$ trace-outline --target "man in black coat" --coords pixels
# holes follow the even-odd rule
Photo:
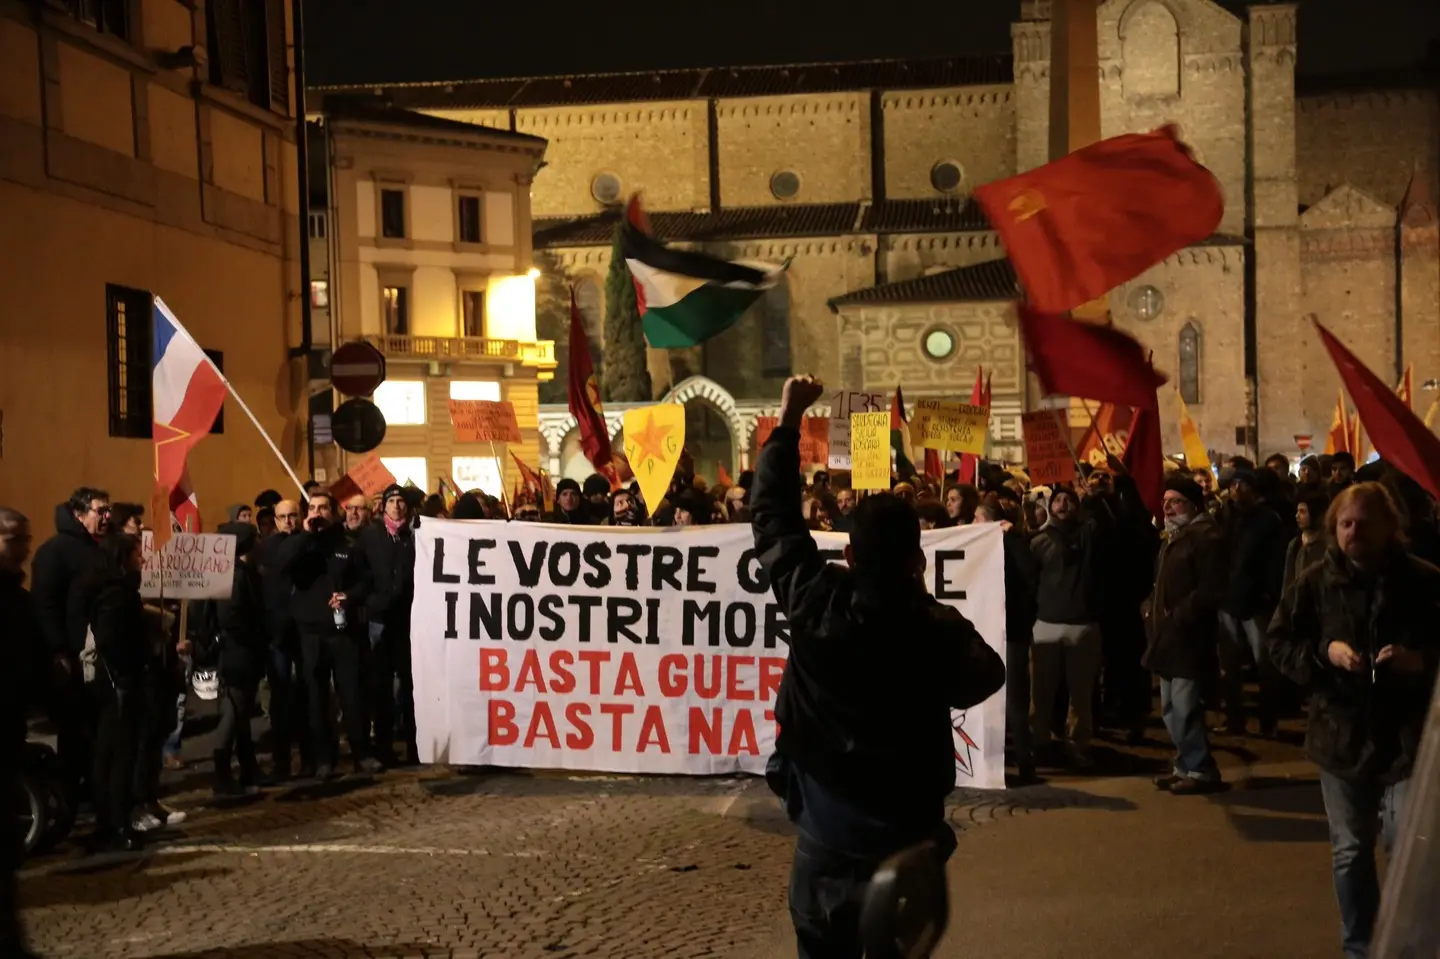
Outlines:
[[[753,526],[759,561],[790,627],[789,658],[777,698],[778,739],[767,777],[799,831],[790,884],[790,907],[801,957],[860,958],[860,899],[878,864],[899,851],[932,840],[943,858],[953,851],[956,841],[944,818],[944,800],[956,781],[950,709],[980,704],[1004,685],[1005,664],[961,614],[926,593],[918,517],[913,507],[891,494],[871,495],[859,505],[845,555],[849,568],[826,562],[802,518],[799,438],[805,410],[825,393],[822,385],[807,376],[786,382],[779,422],[760,454],[752,496]]]
[[[1310,692],[1306,747],[1319,770],[1332,847],[1332,871],[1342,922],[1342,948],[1348,959],[1365,959],[1379,911],[1380,887],[1375,858],[1378,831],[1388,853],[1401,820],[1440,663],[1440,570],[1405,551],[1400,510],[1390,493],[1379,483],[1362,483],[1345,488],[1326,516],[1331,546],[1323,561],[1306,569],[1288,591],[1269,629],[1270,651],[1277,669]]]
[[[372,755],[369,730],[368,689],[363,675],[367,640],[360,619],[373,579],[361,551],[352,545],[343,525],[336,522],[333,498],[318,491],[310,496],[304,530],[287,540],[281,570],[291,582],[290,611],[299,634],[318,778],[327,778],[333,773],[337,748],[329,730],[329,689],[333,673],[353,762],[358,772],[375,773],[384,768]]]
[[[89,598],[83,588],[88,577],[101,563],[99,540],[107,532],[110,509],[108,492],[83,486],[55,509],[56,534],[39,547],[32,563],[32,596],[52,665],[51,718],[57,729],[59,759],[73,786],[88,778],[90,762],[90,744],[94,734],[95,708],[86,693],[78,657],[87,639]]]
[[[0,506],[0,795],[11,797],[19,791],[18,779],[26,738],[26,723],[29,710],[35,703],[31,693],[36,687],[33,678],[41,669],[45,651],[29,594],[23,588],[23,566],[30,553],[31,536],[28,518],[14,510]],[[34,956],[26,949],[16,893],[15,876],[21,857],[20,837],[13,828],[0,835],[0,957],[22,959]]]
[[[1162,719],[1177,749],[1170,774],[1155,779],[1156,787],[1178,795],[1201,793],[1216,789],[1222,780],[1208,742],[1201,686],[1215,668],[1217,612],[1226,590],[1225,541],[1215,521],[1205,509],[1205,491],[1190,477],[1178,474],[1167,480],[1163,503],[1167,536],[1159,554],[1153,592],[1149,601],[1148,644],[1143,664],[1161,678]]]
[[[382,495],[382,516],[362,531],[359,543],[372,576],[372,588],[367,601],[369,641],[371,650],[371,690],[376,758],[387,765],[397,764],[393,749],[397,719],[406,744],[405,764],[418,763],[415,725],[413,676],[410,649],[410,619],[414,593],[415,546],[412,522],[403,488],[397,484],[387,488]]]
[[[306,687],[301,663],[299,635],[290,609],[292,583],[283,569],[285,551],[299,528],[301,507],[296,500],[281,500],[274,505],[275,531],[259,546],[259,564],[270,639],[266,676],[270,693],[269,718],[272,735],[273,780],[278,783],[291,778],[293,749],[298,745],[300,756],[300,774],[302,779],[314,773],[315,763],[311,737],[308,733]]]

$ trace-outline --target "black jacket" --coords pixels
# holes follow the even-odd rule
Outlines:
[[[46,644],[52,653],[78,654],[84,647],[91,597],[86,596],[83,587],[88,577],[101,563],[100,546],[65,504],[55,508],[56,534],[38,548],[32,562],[32,594]]]
[[[335,631],[334,613],[329,604],[332,594],[346,594],[347,629],[357,626],[368,597],[372,577],[361,551],[352,547],[344,527],[338,523],[318,532],[303,531],[292,535],[284,548],[281,569],[291,581],[290,613],[299,629],[323,632]]]
[[[20,574],[0,572],[0,763],[14,756],[25,740],[26,719],[30,711],[41,704],[48,660],[30,595],[23,587],[23,578]]]
[[[1019,530],[1011,529],[1004,534],[1003,543],[1005,570],[1006,610],[1006,643],[1029,643],[1033,640],[1033,630],[1037,617],[1039,567],[1038,562],[1027,538]]]
[[[1217,661],[1217,615],[1228,584],[1225,540],[1215,520],[1208,514],[1202,514],[1170,535],[1161,548],[1155,574],[1154,589],[1148,605],[1147,647],[1142,664],[1164,679],[1205,679],[1212,675]]]
[[[777,601],[790,623],[790,653],[777,698],[778,752],[820,784],[871,815],[887,821],[931,824],[943,817],[943,799],[955,786],[955,763],[950,709],[976,706],[1004,686],[1004,663],[964,616],[928,595],[920,581],[901,578],[879,583],[823,559],[802,517],[798,431],[781,426],[773,430],[758,459],[751,503],[757,552]]]
[[[1398,550],[1379,573],[1368,577],[1355,571],[1339,550],[1332,547],[1321,562],[1302,572],[1270,624],[1269,645],[1272,662],[1283,674],[1311,691],[1306,745],[1310,756],[1322,769],[1347,781],[1393,783],[1408,778],[1413,768],[1440,659],[1440,569]],[[1369,661],[1386,645],[1399,645],[1423,653],[1427,667],[1418,675],[1401,673],[1384,663],[1358,673],[1342,671],[1329,662],[1328,647],[1332,641],[1344,641]]]
[[[1030,541],[1038,563],[1038,620],[1048,623],[1076,625],[1097,622],[1099,615],[1095,563],[1096,555],[1096,525],[1089,520],[1073,520],[1063,525],[1053,521]]]
[[[284,567],[286,549],[293,539],[294,534],[276,532],[260,544],[258,558],[265,606],[272,644],[282,645],[294,627],[291,609],[292,582]]]
[[[1232,500],[1223,512],[1222,522],[1229,540],[1229,586],[1222,611],[1240,620],[1259,618],[1266,623],[1278,605],[1283,587],[1285,555],[1289,540],[1284,523],[1272,507],[1263,502],[1242,510]]]
[[[392,537],[382,518],[362,531],[360,545],[372,578],[372,588],[367,601],[370,621],[382,623],[389,629],[408,631],[414,594],[415,545],[413,528],[408,524],[399,528]]]
[[[150,627],[139,590],[140,576],[139,572],[97,569],[87,577],[82,587],[90,599],[87,618],[93,631],[98,660],[96,682],[103,683],[107,681],[123,686],[133,683],[143,672],[149,660]]]
[[[258,682],[264,675],[270,635],[261,574],[253,562],[236,561],[231,596],[216,603],[216,622],[219,641],[219,670],[222,680],[235,685],[247,685]]]

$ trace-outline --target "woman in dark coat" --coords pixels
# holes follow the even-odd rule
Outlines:
[[[1440,569],[1406,552],[1401,511],[1391,493],[1381,484],[1365,482],[1345,488],[1333,502],[1325,519],[1331,545],[1323,560],[1302,572],[1287,593],[1270,627],[1268,640],[1275,667],[1311,693],[1306,749],[1320,769],[1322,793],[1330,830],[1333,874],[1343,929],[1342,947],[1347,958],[1367,955],[1379,908],[1380,889],[1375,857],[1378,832],[1388,850],[1403,810],[1440,661]]]
[[[219,677],[221,685],[221,718],[215,734],[214,764],[215,770],[214,792],[217,796],[238,795],[258,785],[259,775],[250,723],[260,680],[264,677],[269,638],[260,572],[255,561],[259,541],[257,530],[246,523],[222,524],[216,532],[235,536],[235,567],[231,597],[216,604],[216,618],[219,643]],[[239,763],[239,783],[232,778],[231,756]]]
[[[134,773],[143,698],[140,687],[148,656],[148,627],[140,590],[142,562],[141,540],[131,534],[109,534],[101,543],[102,562],[86,582],[85,593],[89,598],[88,616],[95,649],[94,679],[89,686],[97,702],[98,721],[93,760],[93,780],[96,829],[91,841],[92,851],[136,849],[139,840],[131,828]]]

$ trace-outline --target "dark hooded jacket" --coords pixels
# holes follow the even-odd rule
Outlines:
[[[287,646],[294,629],[294,621],[290,606],[292,585],[289,573],[284,568],[285,556],[288,546],[295,534],[276,532],[263,541],[259,547],[258,566],[262,582],[262,590],[271,644],[281,648]]]
[[[1408,779],[1413,769],[1440,660],[1440,569],[1397,549],[1377,572],[1368,575],[1354,568],[1338,548],[1330,548],[1322,561],[1301,573],[1271,622],[1268,640],[1272,663],[1287,677],[1311,691],[1306,743],[1309,756],[1324,770],[1346,781],[1390,784]],[[1329,661],[1328,648],[1333,641],[1345,642],[1370,664],[1386,645],[1399,645],[1422,653],[1426,667],[1418,674],[1405,674],[1382,662],[1357,673],[1340,670]]]
[[[1171,532],[1160,550],[1147,617],[1147,648],[1142,663],[1164,679],[1204,679],[1212,674],[1217,656],[1216,635],[1218,611],[1227,587],[1225,540],[1214,518],[1203,512],[1186,525]]]
[[[1092,521],[1074,518],[1062,523],[1052,518],[1051,522],[1032,539],[1031,546],[1038,562],[1038,620],[1048,623],[1076,625],[1097,622],[1099,615],[1099,605],[1096,581],[1097,528]]]
[[[97,682],[109,681],[122,688],[130,686],[139,679],[150,659],[150,641],[151,629],[140,593],[141,574],[137,571],[117,568],[102,564],[90,571],[82,585],[83,595],[88,601],[86,619],[93,631],[97,656]]]
[[[322,633],[335,632],[334,613],[329,604],[332,595],[339,592],[347,596],[347,630],[357,626],[371,586],[372,578],[362,552],[352,545],[343,524],[335,523],[318,532],[301,531],[288,538],[281,568],[291,581],[290,612],[299,629]]]
[[[56,534],[38,548],[32,562],[32,596],[46,645],[53,654],[77,655],[84,647],[89,620],[90,598],[84,592],[87,578],[102,563],[102,555],[98,544],[65,503],[55,508]]]
[[[270,637],[261,572],[258,565],[257,532],[254,527],[241,523],[223,524],[216,532],[237,536],[236,556],[251,554],[249,561],[236,559],[230,598],[216,603],[216,617],[219,642],[219,669],[222,680],[233,685],[251,685],[257,683],[264,675]]]
[[[930,597],[921,581],[902,577],[880,581],[826,561],[802,517],[798,431],[781,425],[774,430],[760,454],[752,496],[756,551],[775,598],[788,620],[790,653],[777,697],[778,753],[826,791],[876,819],[906,827],[917,837],[942,820],[944,797],[954,788],[956,769],[950,709],[965,709],[984,701],[1004,685],[1004,663],[962,614]]]
[[[24,588],[22,574],[0,571],[0,763],[6,762],[25,740],[26,719],[30,711],[40,705],[39,691],[43,688],[47,655],[30,595]]]
[[[414,591],[415,540],[413,526],[408,521],[391,534],[382,517],[363,529],[360,539],[360,546],[372,577],[372,588],[367,601],[370,622],[383,624],[390,635],[408,635]]]
[[[1285,558],[1290,538],[1285,524],[1270,503],[1262,501],[1243,509],[1232,499],[1222,511],[1221,522],[1229,541],[1230,552],[1228,557],[1229,583],[1222,611],[1240,621],[1258,617],[1263,623],[1268,622],[1279,602],[1283,587]]]

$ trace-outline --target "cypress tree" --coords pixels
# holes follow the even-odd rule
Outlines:
[[[610,265],[605,284],[606,309],[604,327],[604,374],[601,380],[604,401],[643,402],[653,399],[647,364],[647,350],[632,277],[625,261],[622,246],[623,225],[617,225],[613,238]]]

